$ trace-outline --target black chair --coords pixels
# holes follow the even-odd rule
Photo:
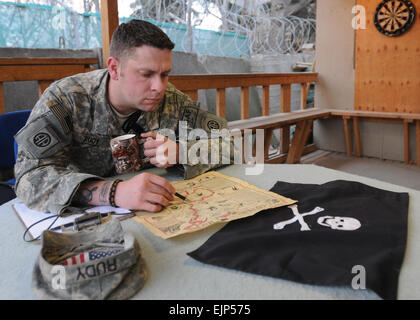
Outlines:
[[[31,110],[20,110],[22,111],[17,111],[0,114],[0,150],[1,154],[0,161],[0,169],[4,170],[7,169],[12,169],[14,166],[16,157],[15,152],[15,145],[14,136],[25,124],[30,114]],[[16,197],[13,188],[15,182],[15,178],[0,183],[0,205]]]

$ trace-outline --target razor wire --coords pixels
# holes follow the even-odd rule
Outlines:
[[[277,16],[269,5],[270,1],[248,0],[164,0],[160,1],[150,0],[119,0],[119,7],[129,6],[132,13],[127,17],[120,17],[120,23],[136,18],[145,19],[161,27],[175,44],[175,50],[196,53],[200,55],[209,55],[243,58],[258,54],[282,54],[299,52],[304,44],[315,42],[316,23],[314,19],[291,16]],[[0,2],[0,47],[53,48],[64,48],[79,49],[101,47],[101,35],[100,16],[99,12],[78,13],[71,6],[73,2],[64,0],[44,0],[49,5],[42,5],[40,0],[26,3]]]
[[[138,9],[133,12],[132,17],[157,21],[170,36],[177,33],[165,27],[165,23],[180,26],[184,26],[186,31],[181,38],[177,37],[178,50],[203,54],[216,51],[220,56],[236,56],[278,53],[282,54],[299,52],[304,44],[315,42],[316,20],[294,16],[283,17],[275,15],[268,5],[269,1],[217,0],[210,1],[202,0],[180,0],[170,1],[140,0],[134,2]],[[219,25],[219,30],[211,32],[211,36],[203,30],[203,22],[211,18]]]

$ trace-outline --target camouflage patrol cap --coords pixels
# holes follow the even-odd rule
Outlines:
[[[146,265],[140,251],[140,247],[137,241],[131,234],[123,232],[120,222],[114,218],[91,229],[86,229],[76,232],[65,232],[61,233],[50,231],[44,231],[42,238],[42,248],[34,267],[32,279],[32,289],[37,296],[42,299],[94,299],[98,300],[109,299],[126,299],[132,296],[144,286],[146,275]]]

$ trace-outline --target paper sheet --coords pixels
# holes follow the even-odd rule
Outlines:
[[[59,226],[72,222],[78,217],[83,214],[75,214],[65,217],[59,217],[51,227],[50,225],[55,221],[55,215],[51,213],[46,213],[37,211],[30,209],[24,204],[22,202],[18,202],[13,204],[12,206],[15,211],[25,227],[25,230],[33,224],[43,219],[50,217],[50,218],[36,224],[30,228],[29,232],[30,236],[34,239],[38,238],[42,233],[50,227],[50,229]],[[122,208],[117,208],[110,206],[97,206],[86,210],[86,212],[98,212],[102,213],[113,212],[124,214],[122,213],[129,213],[132,211]],[[56,230],[56,232],[60,232],[60,230]]]
[[[207,227],[215,223],[221,222],[225,222],[250,216],[262,210],[288,205],[295,203],[296,201],[257,187],[237,178],[230,177],[214,171],[210,171],[195,178],[190,180],[177,181],[172,183],[178,193],[186,197],[187,200],[176,199],[166,208],[158,213],[136,212],[136,216],[132,218],[146,227],[154,234],[165,239],[189,232],[193,232]]]

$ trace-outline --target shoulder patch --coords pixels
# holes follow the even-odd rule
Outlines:
[[[211,130],[220,130],[226,127],[224,119],[214,114],[201,109],[200,110],[196,123],[196,127],[199,127],[207,131],[207,132],[211,132]]]
[[[196,126],[197,117],[199,112],[199,109],[193,106],[183,107],[183,113],[180,119],[183,121],[186,121],[188,125],[188,127],[193,128],[197,127]]]
[[[51,113],[53,112],[49,112],[30,122],[16,134],[15,138],[19,146],[19,150],[23,150],[31,155],[35,158],[44,158],[53,155],[64,147],[69,144],[69,140],[62,132],[56,116]]]
[[[55,101],[53,100],[49,100],[51,101],[47,101],[46,105],[48,106],[50,110],[58,120],[65,134],[71,133],[72,129],[72,122],[70,113],[68,112],[66,108],[60,105]]]

